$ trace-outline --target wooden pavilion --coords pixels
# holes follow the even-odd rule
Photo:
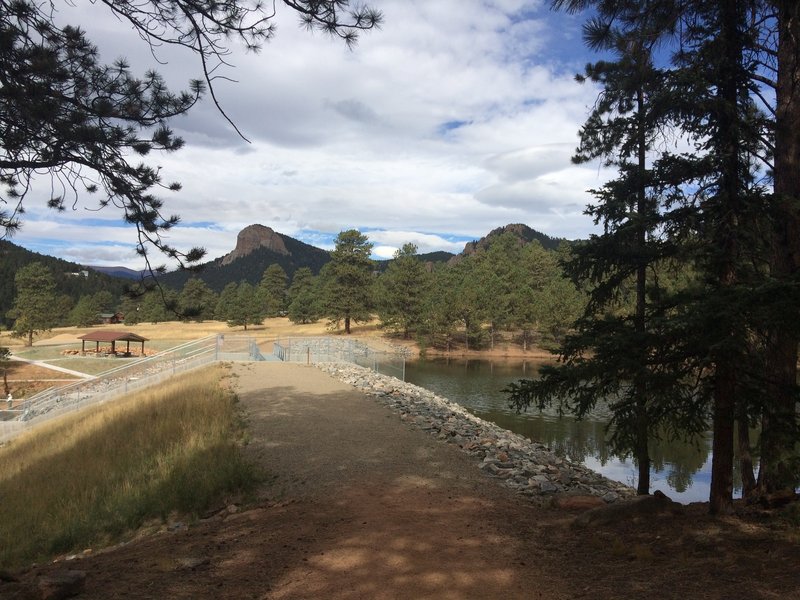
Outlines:
[[[130,332],[125,332],[104,330],[100,331],[91,332],[79,337],[82,341],[82,354],[86,354],[85,345],[85,341],[96,341],[95,355],[100,355],[99,343],[111,343],[111,348],[110,355],[117,355],[116,343],[123,341],[127,343],[126,349],[122,356],[130,356],[130,342],[141,342],[141,355],[144,356],[144,343],[148,339]]]

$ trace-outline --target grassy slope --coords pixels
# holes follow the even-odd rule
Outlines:
[[[116,540],[153,518],[166,519],[171,512],[195,514],[222,500],[226,495],[251,490],[258,480],[255,471],[243,458],[236,438],[241,434],[236,415],[234,394],[222,386],[223,367],[200,373],[194,372],[157,388],[108,405],[89,409],[41,427],[0,448],[0,539],[12,541],[0,545],[0,567],[16,567],[60,553],[78,550]]]

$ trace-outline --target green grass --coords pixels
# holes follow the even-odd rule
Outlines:
[[[153,518],[164,520],[173,512],[193,516],[233,495],[246,494],[258,484],[256,469],[243,458],[238,440],[242,433],[237,415],[235,395],[222,387],[223,367],[192,373],[105,407],[90,409],[36,429],[0,449],[0,567],[15,568],[62,553],[113,543]]]

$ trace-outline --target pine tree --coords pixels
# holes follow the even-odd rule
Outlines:
[[[323,314],[334,323],[344,322],[345,334],[351,334],[351,321],[360,322],[368,320],[371,315],[373,288],[373,263],[370,256],[373,245],[369,242],[367,237],[356,230],[348,230],[339,233],[335,241],[335,248],[331,253],[331,261],[324,266],[320,275],[324,283]]]
[[[266,317],[276,317],[285,313],[287,306],[287,286],[288,276],[282,267],[276,263],[272,263],[264,272],[258,288],[258,293],[263,306],[263,310]]]
[[[424,265],[418,257],[416,245],[408,243],[395,252],[393,259],[378,280],[377,309],[379,317],[384,327],[391,331],[397,331],[406,339],[419,328],[422,316],[423,303],[429,282],[429,277]]]
[[[611,410],[610,440],[616,452],[633,455],[638,466],[638,494],[650,493],[650,466],[649,441],[663,428],[665,419],[682,414],[674,409],[687,395],[678,379],[673,386],[666,386],[662,371],[667,367],[654,359],[662,349],[663,338],[656,333],[655,315],[663,309],[652,296],[648,299],[648,272],[664,255],[666,248],[657,232],[665,223],[653,170],[648,168],[647,157],[661,128],[667,124],[663,109],[663,73],[652,64],[652,47],[663,24],[650,1],[633,5],[600,6],[597,15],[584,26],[584,38],[589,48],[613,52],[616,60],[590,64],[578,81],[590,80],[602,85],[602,92],[581,133],[581,144],[573,161],[580,162],[602,158],[606,165],[618,168],[619,177],[593,193],[597,201],[586,210],[605,231],[574,248],[574,256],[565,262],[566,272],[575,280],[590,283],[589,302],[582,318],[576,321],[576,331],[567,338],[560,351],[562,365],[543,370],[543,380],[510,385],[510,401],[519,408],[546,403],[552,396],[579,416],[584,416],[600,402],[607,401]],[[566,314],[569,310],[552,305],[569,297],[565,279],[552,279],[540,293],[539,321],[551,314]],[[629,311],[620,301],[629,285],[634,289],[634,301]]]
[[[194,277],[189,279],[183,287],[178,298],[178,306],[180,315],[182,320],[191,320],[199,322],[213,318],[216,305],[218,300],[217,296],[211,288],[204,282],[198,278]]]
[[[57,311],[57,298],[54,278],[48,269],[38,262],[34,262],[20,269],[15,276],[15,282],[17,293],[13,306],[8,316],[15,320],[12,329],[14,337],[26,337],[26,345],[31,346],[33,342],[33,336],[41,332],[50,330],[57,324],[61,316]]]
[[[69,313],[68,322],[72,325],[79,327],[88,327],[99,323],[99,312],[97,303],[92,296],[81,296],[76,304]]]
[[[731,511],[734,421],[740,419],[740,434],[746,434],[748,425],[762,410],[767,417],[778,388],[796,398],[796,356],[769,362],[765,357],[783,354],[767,332],[781,330],[788,340],[797,330],[796,309],[786,310],[785,304],[796,305],[796,293],[786,278],[779,284],[766,275],[778,273],[776,256],[788,248],[779,229],[773,237],[769,220],[774,215],[760,181],[759,165],[769,164],[773,124],[763,111],[771,111],[767,95],[755,83],[772,85],[767,76],[776,63],[770,57],[770,46],[774,44],[777,19],[771,8],[796,9],[796,3],[724,0],[678,3],[668,0],[643,2],[574,0],[554,3],[575,10],[593,6],[598,12],[587,28],[596,31],[595,41],[616,27],[639,33],[625,51],[644,41],[661,44],[661,57],[670,56],[671,66],[664,73],[661,109],[653,113],[666,115],[667,130],[694,147],[694,151],[674,156],[660,148],[651,168],[651,187],[662,197],[652,231],[662,236],[662,248],[654,247],[656,254],[638,251],[657,269],[664,256],[686,261],[698,276],[677,293],[665,294],[660,290],[644,331],[654,341],[650,353],[661,370],[667,364],[673,381],[695,380],[698,384],[685,406],[710,407],[714,430],[710,510],[720,514]],[[785,410],[781,422],[790,423],[778,445],[785,453],[788,443],[786,432],[797,424],[792,398],[792,414]],[[765,365],[783,363],[783,384],[778,384]],[[776,159],[775,182],[788,173]],[[774,238],[772,261],[764,242]],[[689,431],[701,412],[680,427]],[[641,298],[642,286],[637,284],[637,298]],[[739,445],[750,446],[744,436]],[[761,472],[770,472],[766,461]]]
[[[294,273],[291,285],[288,292],[289,300],[288,317],[293,323],[300,324],[304,324],[314,322],[318,319],[319,315],[316,280],[313,273],[309,267],[302,267]]]
[[[800,481],[800,458],[796,449],[796,442],[800,435],[797,410],[798,390],[797,378],[798,348],[800,341],[800,290],[796,281],[800,270],[800,86],[800,4],[794,0],[775,0],[763,3],[760,17],[771,16],[760,21],[770,27],[760,35],[761,63],[765,66],[756,81],[775,92],[774,160],[773,164],[774,192],[771,245],[770,273],[774,283],[770,292],[775,316],[768,328],[767,360],[769,388],[762,421],[761,458],[758,481],[758,492],[763,493],[794,489]]]

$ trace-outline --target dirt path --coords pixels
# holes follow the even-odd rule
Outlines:
[[[291,502],[285,509],[296,515],[298,534],[286,553],[299,552],[300,562],[283,566],[284,573],[270,584],[269,598],[562,598],[547,583],[548,576],[529,567],[525,549],[516,536],[507,511],[521,507],[498,486],[488,482],[471,458],[399,423],[398,418],[366,396],[310,367],[278,364],[256,364],[238,368],[241,401],[249,412],[253,455],[273,476],[267,491],[270,500]],[[264,390],[265,377],[282,385]],[[263,402],[266,392],[272,401]]]
[[[28,583],[56,570],[79,569],[87,574],[81,599],[376,599],[537,599],[658,597],[663,598],[800,598],[798,536],[741,520],[711,520],[700,506],[685,513],[581,530],[568,527],[575,514],[536,507],[482,474],[473,458],[408,425],[372,399],[312,367],[279,363],[253,363],[234,366],[234,379],[252,436],[246,449],[268,474],[257,507],[240,511],[233,506],[188,527],[180,523],[117,548],[34,569],[22,576]]]

